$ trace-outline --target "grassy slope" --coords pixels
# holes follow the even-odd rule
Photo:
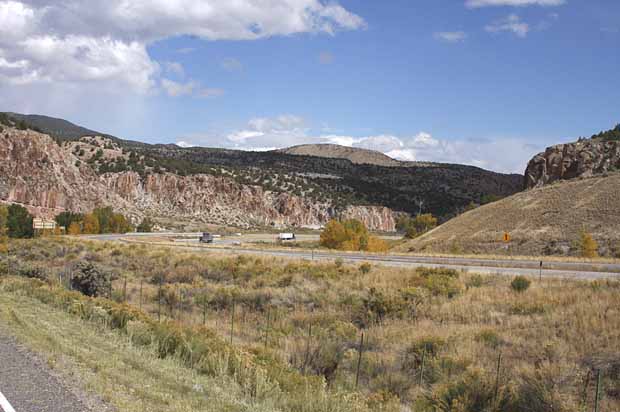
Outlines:
[[[0,292],[0,326],[5,327],[21,341],[47,358],[49,366],[58,368],[63,374],[75,374],[88,390],[97,394],[120,411],[144,412],[219,411],[269,411],[278,410],[267,403],[262,403],[245,397],[234,382],[226,376],[205,377],[183,367],[175,359],[158,359],[152,349],[134,347],[127,338],[91,323],[82,321],[67,313],[60,311],[31,298]]]
[[[527,255],[543,255],[544,247],[555,242],[559,245],[567,247],[578,238],[581,229],[585,228],[611,255],[620,244],[620,173],[608,176],[563,182],[519,193],[497,202],[470,211],[449,221],[432,231],[399,247],[401,251],[415,250],[420,251],[448,252],[451,248],[467,253],[501,253],[504,247],[502,236],[505,231],[510,232],[512,239],[510,246],[512,253]]]

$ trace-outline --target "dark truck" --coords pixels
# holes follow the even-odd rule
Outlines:
[[[203,232],[201,236],[199,238],[199,242],[202,243],[213,243],[214,239],[213,235],[212,234],[207,232]]]

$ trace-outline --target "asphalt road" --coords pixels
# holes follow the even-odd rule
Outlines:
[[[21,347],[10,337],[0,330],[0,411],[9,412],[86,412],[90,410],[69,390],[56,378],[45,364],[26,350]]]
[[[614,263],[598,263],[594,264],[586,263],[553,261],[543,262],[542,272],[539,267],[540,261],[532,260],[508,260],[455,257],[431,257],[427,256],[351,253],[329,253],[317,251],[303,250],[259,249],[246,246],[238,246],[230,247],[229,239],[236,239],[236,241],[248,241],[245,236],[224,239],[217,239],[213,246],[200,245],[195,241],[172,243],[168,246],[201,252],[240,254],[247,254],[322,261],[340,259],[348,263],[355,263],[368,262],[386,266],[414,268],[419,267],[444,267],[484,274],[540,276],[562,278],[585,279],[620,279],[620,264]],[[96,235],[86,237],[91,239],[111,241],[123,241],[130,236],[135,237],[140,241],[147,242],[149,237],[162,237],[162,234],[129,234],[127,235]],[[166,237],[188,237],[194,234],[172,234],[166,233]],[[258,235],[274,239],[276,235]]]

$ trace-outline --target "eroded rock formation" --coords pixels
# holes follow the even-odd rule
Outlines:
[[[562,144],[547,148],[545,152],[537,154],[528,164],[525,174],[525,188],[539,187],[560,180],[572,179],[579,177],[590,177],[595,175],[613,171],[620,170],[620,141],[606,141],[595,139],[585,139],[574,143]]]
[[[200,174],[188,176],[181,176],[170,173],[152,173],[142,177],[134,172],[107,173],[100,176],[86,163],[76,157],[71,146],[61,147],[48,136],[32,131],[20,131],[13,128],[6,128],[0,134],[0,201],[21,204],[29,208],[36,216],[51,217],[63,211],[87,212],[98,206],[110,206],[132,218],[136,222],[146,215],[181,222],[202,222],[243,227],[262,226],[289,226],[322,225],[338,214],[331,204],[289,194],[266,191],[262,187],[241,184],[230,178]],[[350,206],[342,213],[343,217],[360,219],[372,230],[395,231],[395,213],[388,208],[376,206]]]

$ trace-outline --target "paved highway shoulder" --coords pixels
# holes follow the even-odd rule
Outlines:
[[[36,356],[16,343],[16,341],[0,328],[0,391],[3,395],[0,399],[0,412],[86,412],[91,410],[53,374],[49,367]]]

